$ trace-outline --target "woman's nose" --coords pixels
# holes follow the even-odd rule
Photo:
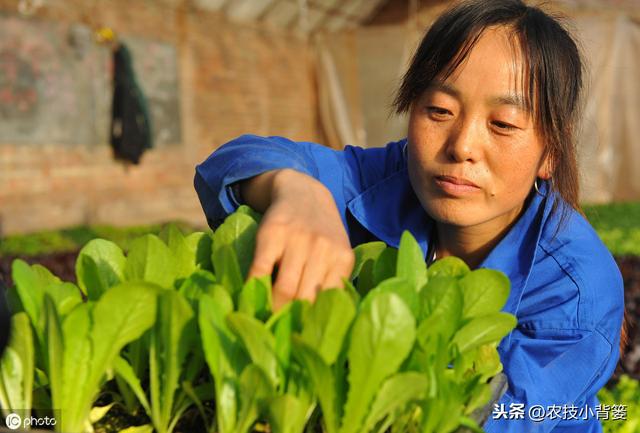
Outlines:
[[[450,159],[455,162],[465,162],[463,161],[476,162],[480,157],[481,149],[483,137],[481,131],[477,122],[465,119],[459,119],[455,126],[450,130],[450,134],[447,140],[446,148],[446,152]]]

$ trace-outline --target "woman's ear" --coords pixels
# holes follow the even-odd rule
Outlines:
[[[537,177],[544,180],[547,180],[551,178],[554,170],[553,158],[550,152],[546,152],[546,154],[543,159],[538,170]]]

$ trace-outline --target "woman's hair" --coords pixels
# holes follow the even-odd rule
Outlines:
[[[559,194],[570,207],[580,212],[579,199],[579,185],[576,150],[576,130],[581,108],[583,64],[577,44],[558,18],[553,17],[536,7],[528,6],[521,0],[472,0],[459,3],[439,17],[427,32],[415,54],[397,92],[393,105],[398,114],[408,112],[412,105],[435,80],[445,81],[466,58],[484,31],[491,27],[501,26],[510,31],[520,50],[524,61],[523,74],[523,94],[527,107],[531,111],[535,126],[542,135],[545,145],[545,155],[550,156],[552,171],[551,189]],[[626,311],[621,332],[620,350],[622,355],[628,343],[627,329],[628,322]],[[552,212],[561,211],[561,222],[566,219],[571,209],[555,200]]]
[[[551,187],[573,208],[580,211],[578,200],[579,186],[576,151],[575,132],[580,110],[580,96],[582,88],[583,63],[577,45],[569,33],[559,21],[536,7],[527,6],[522,0],[473,0],[459,3],[439,17],[427,32],[415,54],[397,92],[393,105],[398,114],[406,113],[435,79],[443,81],[465,60],[483,32],[490,27],[501,26],[510,31],[516,48],[520,49],[524,61],[523,74],[523,94],[527,107],[531,111],[535,126],[542,136],[545,144],[545,154],[550,157],[552,172]],[[562,205],[562,221],[568,214],[570,210]],[[554,213],[560,204],[556,201],[553,209]]]

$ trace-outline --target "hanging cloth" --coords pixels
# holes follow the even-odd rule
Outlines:
[[[114,88],[112,112],[111,143],[116,159],[130,162],[134,164],[139,164],[140,158],[144,151],[152,147],[151,125],[147,101],[136,79],[130,50],[124,44],[120,43],[114,53]]]

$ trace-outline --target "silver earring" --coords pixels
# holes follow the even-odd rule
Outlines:
[[[540,192],[537,181],[537,177],[534,181],[534,188],[537,194],[544,197],[545,195]]]

